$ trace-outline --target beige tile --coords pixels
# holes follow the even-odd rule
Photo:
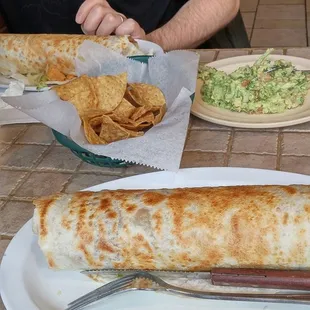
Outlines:
[[[26,174],[26,172],[18,171],[6,171],[0,170],[0,197],[5,197],[11,193],[16,186],[22,179]]]
[[[308,48],[290,48],[286,50],[288,51],[287,52],[286,54],[288,55],[310,59],[310,49]]]
[[[6,151],[4,153],[0,158],[0,166],[11,167],[27,168],[31,168],[34,164],[39,158],[46,149],[47,147],[46,146],[30,145],[13,145]]]
[[[286,4],[291,5],[304,4],[304,0],[260,0],[260,5],[265,4]]]
[[[234,167],[252,168],[271,169],[275,169],[276,167],[276,156],[270,155],[266,155],[246,154],[232,154],[230,159],[229,162],[229,166]]]
[[[240,10],[243,12],[255,12],[257,8],[259,0],[241,0],[240,5]]]
[[[305,6],[303,5],[259,5],[258,7],[256,19],[258,20],[267,19],[274,19],[276,16],[276,19],[305,19]]]
[[[225,152],[227,148],[228,140],[229,142],[230,133],[225,131],[199,131],[191,130],[189,134],[187,142],[185,146],[185,151],[207,151],[214,152],[212,151],[221,152]]]
[[[67,194],[68,193],[72,193],[93,186],[118,179],[118,177],[116,176],[99,175],[85,174],[76,174],[70,182],[66,189]]]
[[[0,239],[0,264],[1,262],[3,257],[7,247],[8,247],[8,246],[10,242],[10,240],[4,239]],[[1,306],[0,308],[1,310]]]
[[[309,174],[310,176],[310,157],[287,156],[286,156],[282,156],[281,158],[281,162],[280,169],[283,171],[298,173],[305,174]]]
[[[226,58],[239,56],[248,55],[248,51],[246,50],[239,50],[232,49],[228,50],[221,50],[218,55],[217,58],[217,60],[224,59]]]
[[[70,174],[66,174],[47,172],[33,172],[30,176],[26,181],[17,191],[14,195],[16,197],[31,198],[31,199],[35,197],[51,195],[61,191],[66,183],[67,183],[71,175]]]
[[[55,139],[52,133],[51,129],[46,126],[38,124],[34,125],[31,125],[22,136],[18,138],[17,143],[36,144],[51,144]]]
[[[253,31],[251,43],[252,47],[291,47],[306,46],[307,42],[306,41],[306,29],[254,29]]]
[[[30,202],[25,202],[11,201],[6,204],[0,210],[0,233],[6,235],[15,235],[18,231],[33,215],[34,205]]]
[[[278,134],[270,132],[235,132],[232,148],[232,152],[243,153],[247,153],[268,154],[277,154],[277,140]]]
[[[253,12],[244,12],[246,13],[242,13],[242,17],[246,28],[250,28],[250,29],[252,28],[254,23],[255,13]]]
[[[284,133],[283,138],[283,150],[282,154],[287,155],[304,155],[309,156],[310,154],[310,143],[307,142],[310,141],[310,134],[308,133]]]
[[[79,167],[78,171],[81,172],[90,172],[99,174],[118,175],[122,174],[125,172],[125,168],[114,168],[104,167],[100,167],[83,162],[81,166]]]
[[[127,168],[126,167],[124,173],[126,176],[133,175],[143,174],[155,172],[160,171],[156,169],[151,167],[140,165],[134,165]]]
[[[16,139],[19,134],[26,128],[26,125],[6,125],[4,126],[0,126],[0,142],[11,142],[15,139]]]
[[[10,146],[10,144],[4,144],[0,143],[0,155],[2,155]]]
[[[215,153],[207,152],[184,152],[183,155],[181,164],[181,168],[202,167],[221,167],[224,165],[225,159],[225,154],[223,153],[213,152]]]
[[[213,61],[215,57],[216,53],[215,51],[201,50],[195,50],[196,54],[197,53],[197,51],[200,56],[200,62],[203,63],[209,63]]]
[[[310,132],[310,122],[306,122],[308,123],[305,123],[298,125],[286,127],[285,126],[282,130],[285,132]],[[310,54],[309,55],[310,57]]]
[[[66,170],[71,171],[75,170],[77,167],[81,162],[81,160],[76,156],[67,148],[60,146],[54,146],[50,152],[46,155],[40,163],[37,168],[40,169],[45,169],[62,171]]]
[[[231,127],[223,126],[219,125],[206,121],[194,116],[191,116],[191,121],[192,119],[191,125],[191,129],[196,130],[221,130],[230,131],[231,129]]]
[[[252,55],[253,53],[253,55],[258,54],[262,54],[266,52],[266,49],[253,49]],[[276,49],[271,53],[277,55],[282,55],[283,53],[283,49]]]
[[[256,19],[254,28],[259,29],[305,29],[306,25],[306,23],[305,19]]]
[[[310,0],[306,0],[306,8],[307,12],[310,12]]]
[[[250,130],[253,132],[279,132],[279,128],[268,128],[264,129],[254,128]],[[247,128],[235,128],[235,131],[249,131],[249,129]]]

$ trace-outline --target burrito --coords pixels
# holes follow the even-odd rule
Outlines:
[[[79,46],[86,40],[90,40],[120,53],[125,56],[132,56],[145,54],[139,48],[137,42],[128,36],[99,36],[77,35],[37,34],[0,34],[0,75],[9,78],[14,78],[18,80],[22,80],[27,85],[37,85],[43,82],[53,81],[54,82],[61,82],[72,79],[76,75],[75,68],[75,59],[77,55]]]
[[[59,194],[34,200],[35,209],[33,220],[33,232],[38,235],[38,243],[47,260],[49,267],[56,270],[121,269],[189,271],[208,271],[215,267],[266,268],[279,269],[310,268],[310,186],[247,186],[215,187],[149,190],[122,190],[94,192],[80,192],[73,194]]]

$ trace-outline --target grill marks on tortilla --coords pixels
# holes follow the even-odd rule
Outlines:
[[[96,266],[98,265],[92,254],[90,249],[88,249],[94,241],[94,237],[91,230],[89,228],[87,214],[87,204],[88,198],[92,197],[92,193],[86,192],[82,192],[72,199],[68,207],[71,208],[77,208],[78,212],[78,215],[76,227],[77,246],[78,250],[82,252],[84,257],[89,265]]]
[[[157,205],[166,199],[166,196],[160,193],[156,192],[147,192],[143,194],[142,200],[145,205],[150,206],[155,206]]]
[[[85,40],[89,40],[93,42],[120,52],[121,53],[131,52],[133,54],[140,54],[136,42],[132,43],[125,37],[118,37],[110,36],[106,37],[100,36],[70,35],[48,34],[1,34],[1,43],[0,64],[1,74],[8,76],[15,73],[24,74],[40,74],[44,73],[48,65],[56,66],[63,74],[75,74],[75,60],[80,46]]]
[[[45,199],[39,199],[34,202],[39,208],[40,228],[40,238],[44,238],[47,236],[48,232],[48,213],[49,209],[53,207],[54,202],[58,199],[58,196],[57,195],[53,197],[48,197]]]
[[[191,271],[207,270],[216,266],[262,267],[267,268],[276,266],[285,267],[309,264],[308,240],[310,217],[309,197],[310,187],[295,187],[267,186],[261,187],[241,186],[243,187],[178,189],[168,190],[131,190],[105,191],[98,193],[84,192],[66,196],[60,200],[67,201],[68,197],[72,197],[68,209],[68,219],[74,218],[71,229],[77,228],[71,251],[76,251],[83,259],[83,264],[91,268],[129,268],[187,270]],[[50,231],[42,230],[43,234],[49,234],[49,240],[58,235],[51,226]],[[50,197],[42,201],[48,205],[53,203]],[[44,204],[40,203],[42,207],[39,220],[41,224]],[[52,263],[62,268],[57,260]],[[298,198],[291,198],[298,194]]]

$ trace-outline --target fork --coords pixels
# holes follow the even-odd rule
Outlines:
[[[310,304],[310,294],[289,294],[285,293],[279,294],[233,293],[207,292],[191,290],[168,284],[160,278],[147,272],[141,271],[128,275],[104,285],[68,304],[68,308],[65,310],[79,310],[103,298],[116,293],[137,290],[143,290],[164,291],[184,296],[206,299],[220,300],[243,301],[277,302],[288,303]],[[144,279],[151,280],[155,287],[142,288],[136,287],[130,287],[135,279]]]

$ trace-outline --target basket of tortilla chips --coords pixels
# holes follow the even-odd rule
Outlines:
[[[74,105],[77,110],[81,120],[86,140],[91,144],[99,144],[104,145],[117,141],[142,136],[148,130],[157,124],[161,121],[166,111],[166,102],[165,97],[161,90],[157,87],[152,85],[141,83],[128,83],[127,78],[127,73],[123,73],[118,75],[110,75],[95,77],[91,77],[83,75],[65,84],[53,87],[59,97],[64,101],[68,101]],[[118,167],[128,166],[130,163],[94,154],[84,149],[67,137],[58,132],[53,130],[55,137],[59,143],[71,149],[74,154],[84,161],[97,166]],[[143,58],[139,57],[139,61],[143,62],[147,62],[149,56],[144,56]]]

